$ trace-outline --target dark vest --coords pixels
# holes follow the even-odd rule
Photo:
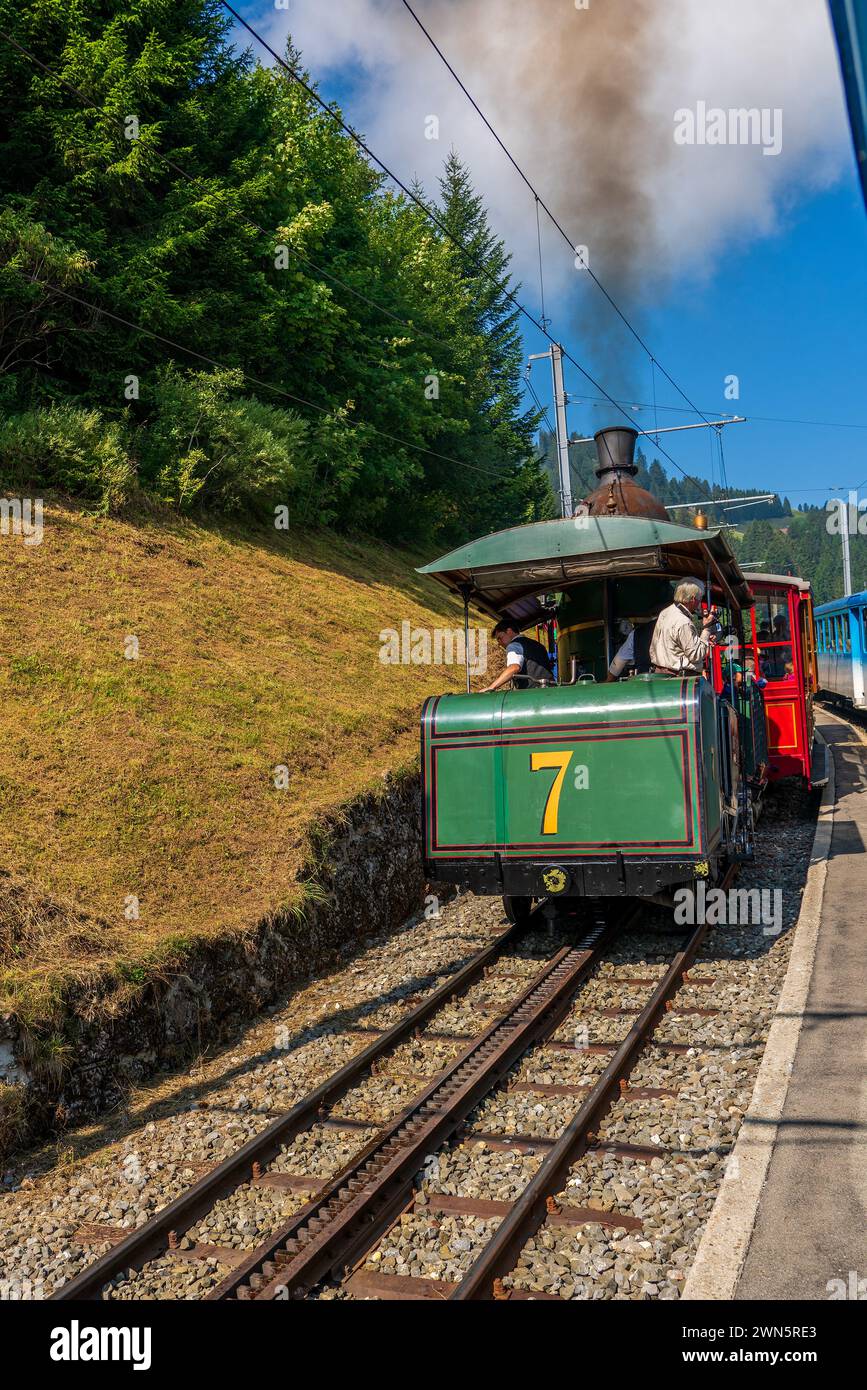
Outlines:
[[[527,688],[532,684],[537,684],[543,681],[553,684],[553,673],[548,654],[544,646],[534,639],[524,636],[517,636],[511,645],[519,645],[524,659],[524,665],[521,672],[514,679],[514,685],[518,688]]]

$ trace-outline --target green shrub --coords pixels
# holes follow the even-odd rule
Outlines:
[[[184,375],[169,366],[159,371],[153,393],[153,411],[137,440],[143,486],[183,512],[195,506],[230,513],[272,514],[276,504],[293,507],[310,475],[308,428],[294,412],[249,398],[233,398],[245,380],[240,370],[228,369]]]
[[[96,504],[101,512],[115,511],[127,499],[135,478],[135,470],[128,453],[121,424],[107,419],[96,409],[87,410],[64,404],[55,404],[48,408],[34,410],[0,421],[0,483],[8,489],[39,484],[81,497]]]

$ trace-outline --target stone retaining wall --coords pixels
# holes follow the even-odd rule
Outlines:
[[[0,1158],[14,1147],[94,1116],[121,1101],[129,1087],[189,1058],[208,1044],[224,1040],[241,1022],[254,1016],[296,981],[332,964],[346,945],[371,934],[396,928],[421,905],[425,889],[420,852],[420,795],[417,775],[409,773],[386,778],[381,789],[358,798],[321,822],[310,836],[310,855],[298,878],[306,891],[304,905],[295,912],[274,913],[244,932],[192,943],[179,971],[146,982],[134,993],[110,977],[87,988],[70,987],[58,1028],[64,1044],[61,1076],[36,1060],[38,1050],[13,1015],[0,1020]]]

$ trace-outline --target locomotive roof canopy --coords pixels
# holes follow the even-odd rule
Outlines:
[[[416,571],[433,577],[454,593],[467,596],[477,606],[495,616],[510,615],[521,628],[533,622],[543,612],[535,597],[546,592],[563,590],[593,578],[662,574],[675,580],[690,574],[705,580],[709,568],[714,600],[738,609],[752,605],[753,595],[722,530],[715,528],[703,530],[653,518],[629,516],[595,517],[588,516],[533,523],[484,536],[455,550]]]

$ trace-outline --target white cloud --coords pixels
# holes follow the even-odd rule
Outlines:
[[[843,95],[825,0],[592,0],[587,11],[576,10],[571,0],[416,0],[416,10],[569,235],[589,246],[593,269],[641,324],[641,302],[657,302],[673,276],[701,277],[721,269],[730,247],[779,232],[796,203],[839,180],[852,164]],[[404,8],[394,0],[293,0],[289,13],[269,8],[260,23],[279,52],[289,30],[313,76],[331,93],[337,80],[350,92],[345,115],[406,184],[417,175],[432,194],[447,150],[456,147],[489,207],[493,224],[513,251],[523,299],[534,313],[539,309],[535,213],[532,196]],[[586,276],[577,278],[569,248],[549,225],[544,230],[546,294],[555,319],[580,317],[583,338],[591,337],[593,360],[604,369],[619,352],[607,337],[619,333],[616,320]],[[674,141],[675,112],[703,101],[711,107],[780,108],[783,146],[778,157],[765,157],[757,146],[679,146]],[[425,139],[426,118],[438,116],[440,140]]]
[[[644,154],[643,167],[633,167],[635,187],[649,214],[641,236],[644,266],[700,266],[720,255],[730,237],[773,233],[792,200],[838,181],[849,158],[842,93],[825,0],[620,0],[621,16],[614,1],[591,0],[588,11],[576,11],[569,0],[418,0],[416,9],[560,220],[581,221],[580,193],[589,164],[609,161],[614,172],[622,171],[622,151],[608,147],[620,103],[640,119],[631,142]],[[291,11],[266,10],[268,38],[280,50],[289,29],[314,77],[333,80],[337,72],[355,82],[348,116],[406,182],[416,173],[432,189],[444,155],[453,144],[469,164],[510,244],[520,251],[521,271],[529,280],[534,272],[535,227],[532,198],[406,11],[391,0],[293,0]],[[783,146],[779,158],[766,158],[757,147],[675,147],[674,112],[701,101],[717,107],[768,107],[782,110]],[[425,117],[439,116],[440,141],[425,139]],[[604,210],[614,236],[622,213],[614,202]],[[623,16],[637,14],[631,33],[622,32]],[[630,38],[644,47],[644,56],[630,51]],[[596,69],[600,55],[611,70],[601,75]],[[604,29],[608,42],[600,51],[597,39]]]

